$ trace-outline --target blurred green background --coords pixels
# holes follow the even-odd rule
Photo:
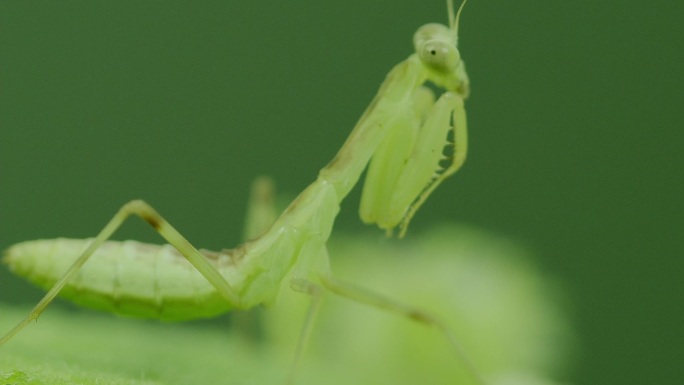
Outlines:
[[[213,250],[238,244],[249,183],[258,174],[274,175],[281,191],[296,195],[334,155],[391,67],[410,54],[412,32],[425,22],[447,22],[444,1],[353,1],[339,2],[300,2],[0,1],[0,249],[26,239],[93,236],[123,202],[144,197],[196,244]],[[460,51],[467,63],[473,91],[467,105],[471,141],[469,158],[463,170],[437,190],[412,223],[414,231],[436,222],[457,220],[520,239],[536,252],[543,271],[565,283],[582,347],[572,382],[579,384],[682,384],[683,372],[682,242],[684,181],[681,177],[684,103],[683,4],[665,1],[470,1],[462,15]],[[34,302],[41,293],[1,270],[0,302]],[[356,219],[358,192],[346,200],[337,226],[342,230],[372,232]],[[117,236],[157,242],[159,238],[144,225],[132,220]]]

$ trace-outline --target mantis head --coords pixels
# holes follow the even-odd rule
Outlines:
[[[458,25],[461,12],[467,0],[462,2],[455,16],[453,9],[453,0],[448,0],[449,26],[436,23],[431,23],[424,25],[418,29],[414,35],[413,40],[414,48],[422,63],[439,77],[447,77],[456,72],[461,62],[460,54],[457,48],[458,34]]]

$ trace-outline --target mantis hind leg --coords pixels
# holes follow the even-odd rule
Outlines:
[[[153,208],[143,200],[134,200],[122,206],[96,237],[93,241],[66,272],[31,311],[26,318],[0,339],[0,347],[4,344],[31,322],[37,319],[40,315],[59,293],[67,283],[81,268],[99,247],[132,215],[140,217],[153,227],[162,237],[172,245],[207,279],[228,302],[236,308],[240,308],[240,298],[238,294],[230,285],[196,248],[192,245]]]

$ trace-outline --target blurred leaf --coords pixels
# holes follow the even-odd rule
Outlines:
[[[445,226],[423,235],[412,235],[404,241],[375,238],[337,237],[330,245],[334,271],[338,277],[356,283],[427,310],[449,321],[471,358],[494,385],[551,384],[550,376],[562,368],[568,348],[567,326],[555,300],[556,286],[540,277],[527,260],[524,251],[509,241],[464,227]],[[50,307],[39,320],[0,349],[0,379],[10,384],[280,384],[284,381],[309,300],[285,288],[276,304],[263,312],[265,341],[256,344],[228,326],[203,323],[174,324],[128,319],[92,312],[68,312],[57,306]],[[439,384],[468,383],[459,362],[440,333],[418,323],[328,295],[318,320],[311,344],[300,366],[297,384]],[[5,331],[27,313],[27,308],[0,307],[0,331]]]
[[[403,240],[389,239],[382,237],[335,237],[330,244],[333,273],[339,278],[427,311],[447,321],[454,331],[470,358],[490,381],[497,384],[538,383],[549,384],[554,376],[566,373],[573,342],[561,307],[563,293],[554,281],[541,277],[529,258],[528,252],[510,240],[468,227],[449,225],[436,228],[426,234],[413,234]],[[393,384],[453,384],[456,377],[464,385],[472,382],[441,332],[413,321],[328,294],[318,319],[307,359],[313,356],[336,365],[338,376],[347,376],[355,383],[386,383],[390,377]],[[308,301],[284,289],[280,298],[267,315],[267,326],[271,340],[295,342],[291,330],[301,324]]]

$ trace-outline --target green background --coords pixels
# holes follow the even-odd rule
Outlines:
[[[390,68],[411,53],[411,35],[422,23],[447,21],[443,1],[250,2],[50,1],[5,1],[0,2],[0,248],[26,239],[93,236],[122,203],[138,197],[151,203],[197,245],[216,249],[238,244],[249,182],[258,174],[274,175],[281,190],[292,195],[304,188],[335,153]],[[683,6],[674,1],[470,1],[462,16],[460,49],[472,80],[472,96],[468,101],[470,152],[465,168],[439,188],[412,222],[416,230],[438,221],[457,220],[517,238],[537,252],[542,270],[566,285],[581,346],[572,382],[579,384],[682,384],[683,331],[682,283],[682,164],[684,88],[682,43],[684,39]],[[0,302],[36,301],[40,293],[2,271],[0,275]],[[356,218],[357,193],[345,201],[338,227],[347,231],[376,231],[361,226]],[[158,239],[145,225],[131,222],[119,234],[119,238]]]

